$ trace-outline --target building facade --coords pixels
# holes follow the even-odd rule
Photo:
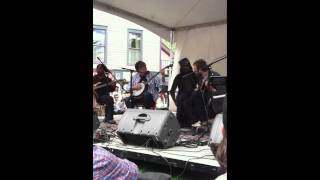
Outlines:
[[[125,68],[134,69],[134,64],[139,60],[144,61],[150,71],[159,71],[163,65],[161,61],[161,40],[159,36],[144,28],[138,25],[120,17],[101,11],[93,9],[93,68],[94,74],[96,66],[101,62],[97,59],[99,58],[104,64],[106,64],[108,68],[113,70],[114,74],[117,79],[125,79],[130,80],[130,73],[121,68]]]

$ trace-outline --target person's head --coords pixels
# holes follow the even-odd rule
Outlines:
[[[188,73],[192,71],[192,68],[190,62],[188,58],[184,58],[179,61],[180,69],[180,73],[184,74]]]
[[[196,75],[204,77],[203,76],[208,73],[209,68],[207,66],[206,60],[205,62],[203,59],[200,59],[196,61],[193,64],[193,69]]]
[[[141,77],[145,76],[147,72],[146,64],[142,61],[138,61],[137,63],[136,61],[135,68],[136,70]]]
[[[107,72],[107,67],[103,64],[98,64],[96,70],[98,75],[103,75],[106,70]]]
[[[216,151],[215,156],[222,168],[225,172],[227,169],[227,95],[224,100],[223,107],[223,138]]]
[[[227,169],[227,139],[224,135],[224,137],[219,145],[215,154],[215,156],[221,167],[225,172]]]

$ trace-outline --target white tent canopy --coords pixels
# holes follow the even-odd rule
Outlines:
[[[205,60],[209,63],[215,59],[223,56],[227,54],[227,0],[93,0],[93,8],[103,11],[122,17],[142,26],[163,38],[170,41],[176,42],[176,51],[174,60],[177,61],[185,57],[189,58],[192,63],[201,58]],[[222,75],[227,75],[226,61],[221,61],[211,67]],[[178,63],[174,63],[172,77],[175,77],[179,70]],[[171,32],[174,32],[174,38],[171,39]],[[169,85],[173,82],[173,78],[171,78]]]
[[[143,26],[166,40],[170,40],[170,30],[174,30],[176,31],[200,27],[213,25],[226,24],[227,15],[226,14],[227,5],[226,0],[94,0],[93,2],[94,8],[125,18],[142,26]]]

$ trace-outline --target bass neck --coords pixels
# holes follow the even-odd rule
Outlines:
[[[151,76],[151,78],[149,80],[141,82],[142,83],[147,84],[148,83],[153,79],[159,74],[160,74],[161,71],[165,69],[173,66],[173,64],[171,64],[163,68],[158,72]],[[149,75],[151,73],[149,70]]]
[[[140,82],[146,85],[147,84],[159,74],[161,72],[159,72],[155,73],[155,74],[150,77],[152,78],[150,78],[146,81],[144,81]]]
[[[151,77],[148,81],[147,79],[147,83],[146,81],[145,84],[150,82],[151,80],[157,76],[158,76],[158,73],[159,75],[161,71],[165,69],[173,66],[173,64],[171,64],[163,68],[158,72],[151,76]],[[149,71],[149,73],[150,73],[150,72]]]

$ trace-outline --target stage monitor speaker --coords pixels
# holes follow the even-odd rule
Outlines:
[[[129,144],[141,146],[161,148],[166,148],[174,146],[179,136],[179,131],[180,127],[178,122],[176,118],[170,111],[166,110],[159,110],[137,109],[127,109],[123,115],[118,125],[117,133],[120,138],[125,144]]]

